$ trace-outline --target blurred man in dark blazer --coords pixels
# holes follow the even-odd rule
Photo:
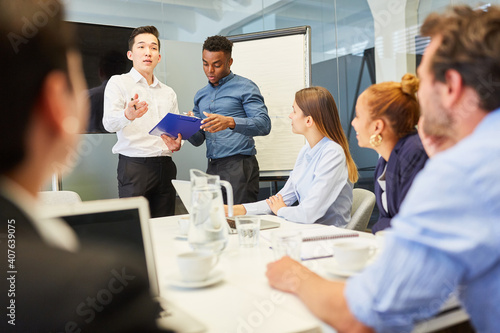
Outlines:
[[[38,191],[53,172],[69,167],[69,157],[86,122],[88,110],[80,59],[70,30],[63,21],[63,8],[57,0],[0,0],[0,58],[3,73],[0,82],[2,105],[2,119],[0,126],[0,299],[0,332],[155,332],[156,305],[151,299],[145,274],[136,268],[134,261],[110,249],[79,250],[77,240],[71,229],[61,221],[39,222],[36,212]]]

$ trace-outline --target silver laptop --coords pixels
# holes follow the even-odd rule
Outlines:
[[[183,180],[172,180],[172,184],[173,184],[178,194],[188,213],[191,213],[191,182]],[[276,228],[280,227],[280,223],[264,219],[261,219],[261,223],[260,228],[262,230]],[[230,233],[237,233],[235,225],[234,217],[228,217],[227,220],[229,227]]]
[[[160,294],[154,250],[149,225],[149,206],[147,200],[142,197],[89,201],[71,205],[57,206],[49,206],[41,212],[43,218],[60,218],[64,220],[72,227],[82,243],[86,241],[111,243],[115,242],[121,246],[126,247],[139,254],[138,258],[145,259],[142,263],[148,274],[151,292],[153,296],[160,304],[162,308],[158,318],[158,326],[182,333],[194,333],[206,331],[206,327],[192,316],[173,304],[161,298]]]

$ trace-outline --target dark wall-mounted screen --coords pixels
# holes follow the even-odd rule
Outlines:
[[[126,54],[128,50],[128,40],[133,28],[111,26],[71,22],[75,27],[83,63],[84,73],[89,91],[91,110],[87,132],[92,133],[106,133],[102,124],[102,120],[105,84],[112,75],[121,74],[129,71],[132,66],[132,62],[128,60]]]

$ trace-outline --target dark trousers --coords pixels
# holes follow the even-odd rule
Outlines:
[[[175,206],[176,192],[171,182],[171,180],[176,178],[177,169],[175,164],[170,157],[167,156],[142,158],[119,155],[119,161],[117,171],[119,198],[139,196],[144,196],[149,202],[151,217],[170,216],[175,214]]]
[[[219,175],[220,179],[228,181],[232,186],[234,198],[234,204],[248,203],[257,201],[259,190],[259,168],[257,160],[255,156],[243,155],[236,155],[218,159],[209,159],[207,171],[208,174]],[[227,201],[224,192],[224,202],[227,203]]]

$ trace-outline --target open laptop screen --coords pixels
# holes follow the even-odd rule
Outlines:
[[[58,206],[49,206],[41,212],[44,218],[58,218],[62,219],[73,228],[78,237],[82,247],[86,246],[86,243],[115,244],[127,251],[131,251],[136,253],[149,277],[150,289],[153,296],[159,297],[159,285],[156,270],[156,265],[149,225],[149,208],[147,200],[141,197],[103,200],[84,202],[72,205]],[[207,328],[188,313],[168,302],[166,311],[161,312],[161,318],[158,318],[158,325],[163,328],[171,329],[178,332],[204,332]],[[164,307],[166,301],[160,300]]]
[[[137,254],[144,271],[148,273],[151,291],[153,296],[159,296],[159,287],[156,272],[156,266],[149,226],[149,208],[147,200],[141,197],[90,201],[72,205],[56,206],[50,206],[41,213],[44,218],[60,218],[73,228],[79,239],[82,247],[89,243],[97,243],[103,245],[114,245]]]
[[[100,212],[61,216],[74,230],[83,246],[87,243],[98,243],[104,245],[115,245],[137,254],[140,259],[141,268],[145,273],[147,270],[146,257],[144,249],[144,245],[138,209],[127,209],[125,210],[119,210]]]

